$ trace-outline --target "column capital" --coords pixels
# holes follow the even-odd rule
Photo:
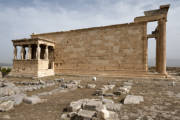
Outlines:
[[[159,19],[159,22],[160,24],[165,22],[166,24],[167,20],[166,18],[161,18],[163,19]]]

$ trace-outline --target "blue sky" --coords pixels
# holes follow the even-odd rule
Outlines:
[[[34,32],[35,33],[53,32],[58,31],[74,29],[91,27],[100,26],[133,22],[134,17],[143,15],[143,11],[153,9],[157,9],[162,4],[172,4],[168,14],[167,33],[167,59],[180,59],[180,21],[180,0],[0,0],[0,62],[4,62],[8,63],[12,62],[13,54],[13,49],[11,41],[13,39],[23,38],[27,37]],[[151,40],[149,47],[149,57],[154,59],[155,55],[155,40]],[[155,24],[149,24],[149,31],[154,28]]]

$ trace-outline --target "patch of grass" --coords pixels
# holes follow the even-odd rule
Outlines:
[[[11,72],[11,68],[3,68],[1,69],[0,70],[1,74],[2,72],[2,77],[4,77],[10,73]]]

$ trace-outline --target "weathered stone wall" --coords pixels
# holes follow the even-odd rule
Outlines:
[[[55,73],[91,73],[101,71],[105,73],[109,71],[146,71],[147,67],[147,44],[146,27],[146,23],[132,23],[130,24],[125,24],[109,26],[93,28],[85,29],[75,30],[64,32],[58,32],[54,33],[42,34],[33,35],[32,37],[38,37],[50,39],[54,40],[56,44],[55,45]]]
[[[22,77],[20,76],[29,77],[41,77],[54,75],[54,69],[48,69],[48,62],[50,61],[46,60],[14,60],[13,64],[13,68],[11,74],[10,72],[10,76],[15,76]]]
[[[48,67],[49,61],[47,60],[39,60],[38,63],[38,72],[37,70],[38,77],[41,77],[54,75],[54,69],[52,68],[53,69],[48,69]]]
[[[46,60],[39,60],[38,63],[38,70],[41,70],[48,69],[48,62],[50,61]]]
[[[35,76],[37,75],[38,65],[38,61],[36,60],[14,60],[13,63],[13,68],[11,73],[9,73],[14,75],[12,76],[27,76],[32,77],[30,76]]]

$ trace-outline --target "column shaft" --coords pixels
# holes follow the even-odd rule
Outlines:
[[[29,60],[32,59],[32,48],[30,44],[28,47],[29,48],[28,53],[28,58]]]
[[[25,48],[26,47],[22,46],[21,51],[20,55],[21,53],[21,60],[24,60],[25,58]]]
[[[162,74],[167,74],[166,71],[166,20],[165,19],[161,19],[159,22],[159,61],[160,59],[159,63],[160,65],[159,70],[161,71],[158,71]]]
[[[160,37],[159,37],[159,25],[158,25],[157,32],[158,32],[158,35],[156,36],[156,70],[157,72],[160,72],[160,58],[159,57],[160,57],[160,49],[159,48],[161,47],[159,46],[160,45],[160,40],[159,39]],[[158,23],[159,24],[159,23]],[[156,33],[157,34],[157,33]]]
[[[36,59],[40,59],[40,53],[41,49],[40,51],[40,45],[38,43],[37,48],[37,49],[36,53],[37,51],[36,55]]]
[[[48,55],[49,57],[48,52],[48,46],[46,46],[45,51],[45,59],[48,60]]]
[[[18,59],[17,58],[17,46],[14,46],[14,60]]]

